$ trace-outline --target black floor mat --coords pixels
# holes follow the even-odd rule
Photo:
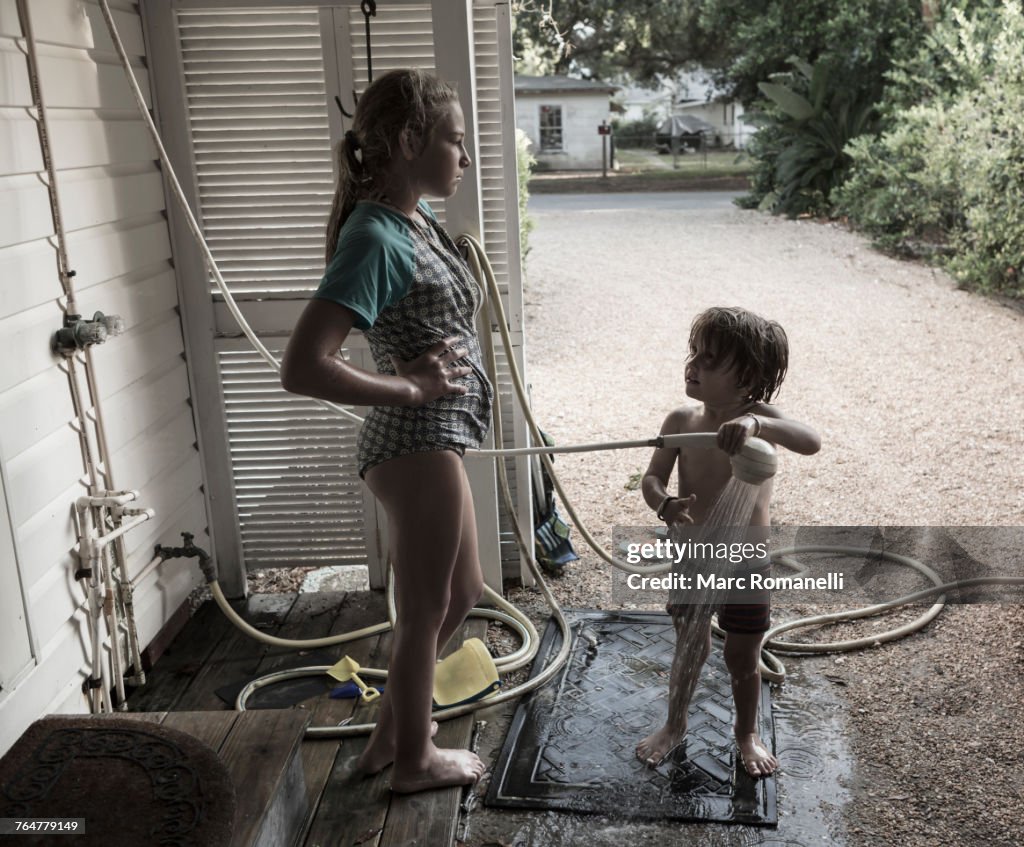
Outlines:
[[[775,777],[751,779],[738,762],[732,735],[732,696],[719,641],[706,665],[689,711],[689,729],[686,745],[653,770],[636,759],[635,744],[664,721],[667,713],[668,677],[676,637],[668,614],[565,610],[573,631],[573,646],[566,667],[543,687],[527,696],[516,710],[491,780],[486,802],[489,806],[591,812],[636,818],[723,822],[753,825],[778,825]],[[552,619],[544,635],[533,673],[538,674],[561,645],[560,631]],[[763,684],[759,735],[774,751],[775,743],[768,684]]]

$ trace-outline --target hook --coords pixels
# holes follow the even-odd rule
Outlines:
[[[367,57],[367,70],[368,82],[372,84],[373,78],[372,63],[371,30],[370,18],[376,16],[377,12],[376,4],[375,0],[362,0],[360,7],[365,19],[365,30]]]
[[[354,115],[348,112],[343,105],[339,95],[335,95],[334,99],[339,109],[344,117],[352,119]],[[358,99],[354,89],[353,92],[354,103],[357,105]]]

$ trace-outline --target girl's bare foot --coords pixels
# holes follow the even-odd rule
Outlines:
[[[741,761],[747,773],[754,778],[770,775],[778,768],[778,762],[755,733],[736,734],[736,739]]]
[[[647,765],[653,767],[658,765],[670,751],[676,747],[679,743],[667,724],[658,730],[640,741],[636,748],[636,756]],[[681,735],[685,736],[685,729]]]
[[[443,787],[476,783],[484,772],[485,766],[476,754],[464,749],[439,749],[432,745],[425,764],[417,769],[401,770],[396,766],[391,779],[391,790],[396,793],[411,793]]]
[[[394,759],[395,749],[395,739],[393,735],[386,740],[373,734],[359,759],[356,766],[357,770],[366,775],[376,774],[392,763]],[[431,721],[430,738],[434,737],[439,729],[437,721]]]

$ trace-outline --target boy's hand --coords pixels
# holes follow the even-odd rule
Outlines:
[[[748,438],[754,435],[758,430],[757,420],[749,413],[723,423],[717,431],[717,443],[719,448],[731,455],[739,451]]]
[[[677,498],[670,501],[665,507],[663,513],[663,520],[667,526],[671,526],[676,523],[687,524],[692,524],[693,520],[689,513],[689,508],[697,499],[695,494],[692,494],[685,498]]]

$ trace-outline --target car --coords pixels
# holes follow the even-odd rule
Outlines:
[[[655,138],[655,148],[660,153],[671,153],[674,142],[677,152],[683,152],[687,150],[700,151],[715,135],[715,128],[709,123],[692,115],[676,115],[662,121],[658,126]]]

